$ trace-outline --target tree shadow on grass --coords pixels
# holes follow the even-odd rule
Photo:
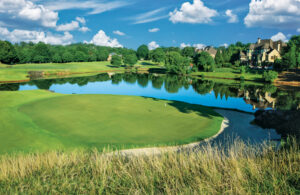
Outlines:
[[[189,114],[193,112],[199,115],[200,116],[205,117],[211,119],[214,117],[220,117],[221,115],[216,112],[211,108],[199,105],[186,103],[184,102],[168,100],[168,101],[167,105],[172,106],[182,113]],[[155,101],[160,101],[160,99],[148,97],[142,96],[143,98],[147,99],[151,99]]]

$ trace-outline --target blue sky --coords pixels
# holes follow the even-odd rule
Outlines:
[[[91,0],[85,1],[77,0],[0,0],[0,39],[13,42],[28,41],[36,42],[41,41],[53,44],[67,44],[79,42],[85,42],[114,47],[124,47],[136,49],[140,44],[148,44],[151,49],[161,46],[182,46],[193,45],[199,47],[206,45],[217,46],[234,43],[238,41],[246,42],[255,42],[258,37],[265,38],[288,40],[290,36],[300,33],[300,0],[294,0],[209,0]]]

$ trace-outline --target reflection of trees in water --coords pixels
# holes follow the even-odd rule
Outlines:
[[[198,93],[202,95],[209,93],[212,91],[215,83],[213,81],[207,80],[194,80],[192,84],[193,89]]]
[[[157,89],[161,89],[165,79],[163,76],[159,76],[153,75],[152,77],[151,75],[152,85],[153,87]]]
[[[121,74],[117,73],[117,74],[112,75],[111,80],[112,78],[112,84],[115,84],[116,85],[120,83],[121,82],[123,78],[123,74]]]
[[[132,84],[138,82],[139,86],[146,87],[149,81],[152,80],[152,86],[157,89],[161,89],[163,85],[168,93],[177,93],[183,86],[186,90],[192,85],[193,89],[198,93],[202,95],[209,93],[213,90],[216,98],[221,97],[221,98],[238,97],[244,98],[245,102],[252,105],[257,108],[265,108],[274,106],[278,109],[289,110],[295,110],[300,108],[300,92],[292,88],[292,90],[287,90],[277,89],[274,85],[266,84],[261,86],[257,85],[249,85],[243,82],[236,84],[227,84],[210,80],[204,80],[194,79],[192,80],[188,77],[176,75],[143,74],[130,73],[124,74],[116,74],[111,76],[111,79],[107,73],[97,75],[84,77],[62,78],[57,79],[35,80],[25,83],[1,84],[0,87],[0,91],[15,91],[19,90],[20,86],[25,84],[38,87],[40,89],[49,89],[54,84],[62,85],[67,83],[74,84],[81,86],[87,85],[88,83],[95,82],[102,82],[111,80],[112,84],[118,84],[123,80],[127,83]]]
[[[138,84],[142,87],[147,87],[149,79],[148,76],[150,75],[146,74],[137,74],[137,80]]]
[[[126,73],[128,74],[124,74],[123,79],[125,82],[132,84],[136,83],[137,79],[137,74],[131,73]]]
[[[13,84],[0,84],[0,91],[18,91],[20,87],[20,84],[16,83],[11,83]]]
[[[180,88],[184,87],[189,86],[188,81],[190,80],[186,77],[185,77],[177,75],[167,75],[165,79],[165,88],[167,92],[172,93],[176,93],[178,92]]]

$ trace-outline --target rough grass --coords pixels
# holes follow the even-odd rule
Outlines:
[[[90,151],[75,151],[67,153],[56,151],[40,154],[31,154],[5,155],[0,157],[0,194],[122,194],[248,194],[300,194],[300,154],[299,147],[294,143],[287,149],[276,150],[269,146],[264,146],[261,152],[261,146],[254,146],[248,147],[243,143],[237,141],[227,150],[215,147],[205,146],[197,152],[185,153],[169,152],[153,156],[127,156],[115,154],[100,153],[96,150]]]
[[[35,90],[33,91],[5,92],[0,92],[0,153],[19,151],[47,151],[55,149],[89,148],[96,147],[100,149],[109,146],[119,148],[126,148],[185,144],[207,138],[217,134],[220,129],[223,117],[209,108],[180,102],[160,100],[155,99],[131,96],[101,95],[68,95],[52,93],[48,91]]]

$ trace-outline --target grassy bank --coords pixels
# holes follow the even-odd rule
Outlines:
[[[262,82],[264,81],[261,74],[248,73],[244,73],[242,74],[237,70],[230,68],[218,68],[213,72],[196,72],[191,74],[194,76],[203,76],[209,78],[229,79],[239,80],[243,76],[246,81]]]
[[[155,156],[132,156],[108,155],[95,151],[75,151],[68,153],[55,151],[43,154],[21,155],[5,155],[0,157],[0,194],[7,194],[21,193],[30,194],[152,194],[300,194],[300,153],[299,148],[295,143],[288,149],[276,151],[270,147],[265,147],[258,156],[256,152],[261,150],[256,147],[249,147],[237,141],[229,150],[228,155],[224,155],[224,150],[212,147],[205,147],[201,150],[189,154],[183,153],[168,152],[164,154]]]
[[[206,107],[179,102],[172,101],[156,100],[148,98],[129,96],[101,95],[68,95],[53,93],[47,91],[36,90],[32,91],[6,92],[0,92],[0,153],[19,151],[46,151],[57,149],[90,148],[95,147],[100,149],[107,146],[122,148],[184,144],[204,139],[213,136],[219,131],[223,118],[211,109]]]
[[[79,74],[96,72],[123,71],[126,69],[123,67],[116,68],[109,64],[111,63],[106,61],[104,62],[82,62],[62,63],[58,63],[32,64],[28,64],[8,65],[0,64],[0,82],[11,81],[17,81],[28,80],[28,71],[42,71],[46,74],[62,75],[63,74]],[[147,69],[155,67],[159,67],[156,64],[149,61],[139,61],[135,66],[140,68]]]

